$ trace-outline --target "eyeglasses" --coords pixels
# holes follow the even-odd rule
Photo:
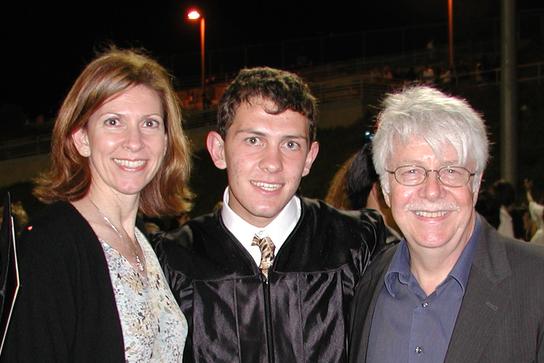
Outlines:
[[[386,170],[389,173],[394,175],[396,181],[400,184],[407,186],[414,186],[422,184],[427,179],[429,172],[436,172],[437,174],[438,181],[442,184],[449,187],[461,187],[467,184],[471,177],[475,175],[475,173],[471,173],[468,169],[458,166],[446,166],[436,170],[429,170],[419,166],[409,165],[397,167],[394,171]]]

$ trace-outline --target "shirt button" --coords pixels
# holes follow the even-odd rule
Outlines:
[[[418,345],[415,349],[415,351],[417,354],[421,354],[423,351],[424,350],[420,347]]]
[[[427,308],[429,305],[429,303],[427,302],[423,302],[422,305],[423,308]]]

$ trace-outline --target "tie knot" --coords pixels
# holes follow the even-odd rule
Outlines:
[[[274,244],[271,239],[270,237],[260,237],[256,234],[253,238],[252,245],[254,245],[258,246],[261,251],[261,252],[265,249],[271,249],[273,253],[275,248]]]

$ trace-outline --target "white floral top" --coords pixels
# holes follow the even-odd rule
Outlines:
[[[148,241],[140,231],[136,229],[136,238],[144,253],[147,272],[146,278],[137,272],[126,258],[104,241],[100,241],[106,256],[122,328],[125,350],[126,362],[181,362],[188,328],[186,320],[175,300],[167,284],[157,258]]]

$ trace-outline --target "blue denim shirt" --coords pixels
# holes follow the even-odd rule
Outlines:
[[[455,265],[444,281],[428,297],[424,292],[410,270],[410,256],[406,241],[401,241],[384,278],[384,284],[377,301],[372,321],[367,358],[367,362],[371,363],[382,362],[386,363],[405,362],[424,362],[435,363],[444,361],[448,346],[465,291],[478,238],[481,223],[477,215],[475,227],[470,239]]]

